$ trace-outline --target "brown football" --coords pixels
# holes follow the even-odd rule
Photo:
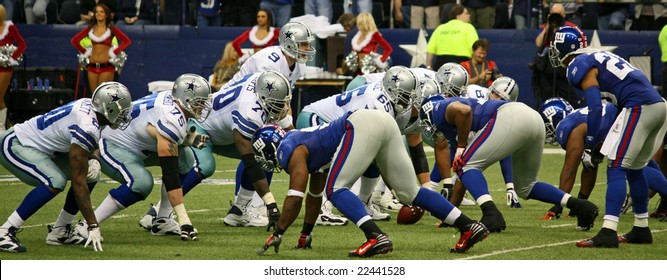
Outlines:
[[[397,216],[397,223],[400,224],[414,224],[420,220],[424,214],[424,210],[419,207],[415,206],[413,206],[403,205],[400,209]]]

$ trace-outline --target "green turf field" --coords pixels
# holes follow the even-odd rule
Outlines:
[[[46,225],[54,223],[66,195],[60,194],[25,223],[18,237],[29,252],[18,254],[0,252],[0,260],[84,260],[97,259],[116,260],[120,259],[133,260],[287,260],[348,259],[347,252],[362,244],[364,240],[363,233],[354,225],[339,227],[316,227],[313,233],[313,250],[294,250],[302,223],[303,214],[285,234],[280,252],[276,254],[271,250],[261,257],[255,254],[269,235],[264,228],[235,228],[225,226],[222,221],[234,196],[234,175],[238,160],[216,156],[218,168],[214,176],[193,190],[186,198],[186,205],[191,219],[199,231],[199,242],[184,242],[175,236],[153,236],[138,226],[138,222],[150,205],[159,199],[158,184],[147,200],[134,205],[101,224],[104,241],[104,252],[96,252],[82,246],[51,246],[44,244],[47,233]],[[667,260],[667,223],[651,219],[649,223],[653,233],[654,245],[635,245],[621,244],[620,249],[591,249],[577,248],[574,244],[577,240],[593,236],[600,229],[604,207],[604,197],[606,182],[605,168],[600,168],[599,181],[590,199],[602,209],[592,232],[575,231],[576,219],[570,218],[548,221],[539,220],[551,206],[541,202],[521,200],[522,209],[511,209],[505,205],[505,189],[499,166],[495,164],[485,172],[491,193],[507,222],[507,231],[492,234],[465,254],[450,254],[449,249],[458,241],[459,235],[453,228],[436,228],[437,219],[426,215],[416,225],[397,225],[393,213],[391,221],[378,223],[394,242],[394,251],[386,255],[373,256],[379,260],[445,260],[468,259],[501,260]],[[0,166],[0,194],[3,198],[0,207],[0,219],[4,222],[31,188],[20,182]],[[539,180],[557,184],[564,155],[544,155]],[[287,174],[275,174],[271,187],[280,207],[287,190]],[[103,176],[103,182],[97,186],[91,197],[94,206],[99,205],[110,189],[119,185]],[[634,218],[632,212],[621,216],[619,230],[622,234],[630,229]],[[475,220],[482,216],[478,206],[465,206],[460,209]],[[649,211],[653,211],[658,204],[658,196],[649,203]],[[152,174],[160,174],[155,167]],[[573,194],[579,192],[576,184]]]

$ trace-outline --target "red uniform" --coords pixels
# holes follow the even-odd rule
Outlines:
[[[270,26],[268,36],[261,40],[256,37],[256,33],[259,27],[256,25],[249,30],[245,32],[235,39],[232,43],[232,45],[236,52],[240,56],[244,56],[240,46],[246,41],[250,40],[253,48],[256,52],[266,47],[275,45],[277,41],[278,43],[280,33],[278,29]]]
[[[132,43],[128,36],[115,26],[113,28],[113,37],[107,28],[107,32],[101,36],[94,35],[91,27],[89,26],[78,33],[72,38],[71,43],[79,52],[86,53],[87,50],[81,45],[81,41],[86,38],[90,39],[93,45],[98,44],[108,45],[112,47],[111,51],[116,55],[125,50]],[[114,71],[114,67],[108,61],[104,63],[90,63],[88,66],[88,71],[95,73],[108,72]],[[115,36],[120,41],[120,45],[116,47],[112,46],[113,39]]]
[[[351,43],[352,45],[352,49],[358,53],[370,54],[372,52],[377,52],[379,46],[384,50],[380,59],[384,62],[388,59],[393,49],[389,43],[385,40],[379,32],[374,32],[371,34],[367,34],[367,35],[362,42],[358,42],[359,37],[362,35],[359,31],[353,38]]]
[[[20,34],[18,30],[11,21],[5,21],[5,28],[0,34],[0,46],[11,45],[15,43],[17,48],[12,55],[12,58],[15,60],[22,55],[25,50],[26,50],[27,46],[23,38]],[[14,68],[10,67],[5,68],[0,68],[0,72],[12,72]]]

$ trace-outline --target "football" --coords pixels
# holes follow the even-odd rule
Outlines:
[[[420,220],[424,214],[424,210],[422,208],[415,206],[403,205],[400,209],[397,216],[397,223],[400,224],[414,224]]]

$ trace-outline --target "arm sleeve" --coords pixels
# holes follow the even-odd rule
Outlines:
[[[235,39],[233,40],[232,45],[234,49],[239,56],[239,57],[243,56],[243,53],[240,46],[241,46],[241,44],[248,40],[249,36],[250,30],[247,30]]]
[[[389,57],[392,53],[393,49],[389,43],[385,40],[379,32],[375,32],[373,36],[373,39],[377,41],[379,43],[383,50],[383,55],[382,53],[381,61],[385,62]]]
[[[26,50],[27,46],[23,38],[20,34],[17,28],[13,25],[9,25],[9,32],[10,34],[14,39],[17,45],[17,49],[15,51],[12,56],[13,59],[16,59]]]
[[[88,26],[78,33],[71,39],[71,43],[79,52],[83,53],[87,50],[81,46],[80,42],[86,37],[89,30]]]
[[[126,49],[131,45],[131,41],[129,37],[118,28],[114,26],[114,36],[115,36],[122,42],[114,52],[116,54],[118,54]]]
[[[586,101],[589,111],[587,120],[587,124],[586,145],[592,145],[597,144],[599,139],[596,139],[600,126],[602,115],[602,107],[599,87],[594,86],[587,88],[584,92],[586,97]]]

